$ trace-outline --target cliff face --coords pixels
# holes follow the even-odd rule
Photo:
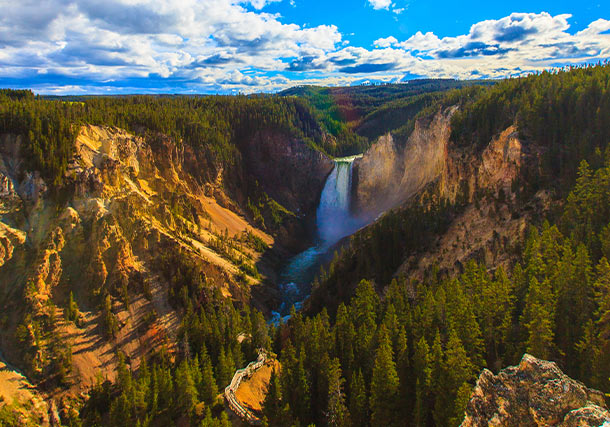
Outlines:
[[[396,274],[421,278],[430,265],[438,265],[441,271],[457,272],[471,258],[481,259],[491,266],[507,265],[510,261],[510,246],[523,238],[526,226],[530,218],[549,208],[551,202],[548,193],[540,192],[525,202],[517,200],[518,186],[514,185],[524,168],[535,168],[540,153],[520,140],[516,127],[510,126],[494,139],[481,151],[471,147],[456,147],[450,139],[450,121],[457,108],[453,107],[437,113],[431,118],[417,120],[412,134],[404,147],[398,146],[389,134],[381,138],[354,166],[354,202],[357,214],[373,219],[388,209],[419,202],[419,198],[423,193],[464,205],[464,209],[451,223],[448,230],[429,245],[428,249],[405,259]]]
[[[398,146],[390,134],[380,137],[377,143],[368,150],[361,159],[357,159],[354,164],[354,202],[356,212],[367,217],[374,218],[379,214],[390,208],[397,206],[442,175],[447,167],[447,149],[450,133],[450,119],[456,108],[450,108],[435,115],[429,123],[423,120],[417,121],[413,132],[408,139],[404,147]]]
[[[480,375],[467,406],[465,419],[460,426],[465,427],[502,426],[508,427],[551,426],[571,427],[576,426],[595,426],[610,425],[610,415],[601,392],[589,388],[565,375],[554,362],[543,361],[525,353],[519,365],[506,368],[496,375],[485,369]]]
[[[159,270],[159,256],[180,252],[193,259],[204,271],[207,283],[217,287],[226,297],[264,309],[273,292],[264,287],[255,267],[262,260],[261,243],[273,246],[274,238],[250,222],[242,210],[245,197],[234,189],[246,180],[258,180],[263,190],[297,213],[314,209],[326,176],[332,167],[332,162],[299,141],[272,134],[259,135],[243,146],[242,170],[224,170],[201,150],[178,144],[162,136],[145,139],[113,127],[83,126],[76,140],[75,154],[66,172],[64,187],[53,196],[38,173],[25,169],[19,136],[5,135],[0,138],[0,304],[3,308],[0,331],[0,349],[7,360],[23,370],[30,379],[49,376],[49,369],[61,362],[68,366],[64,379],[76,393],[92,385],[98,372],[111,379],[115,376],[118,351],[124,353],[132,368],[136,369],[140,361],[150,350],[164,346],[171,352],[175,347],[180,315],[168,302],[168,285]],[[104,320],[99,304],[106,294],[110,296],[110,310],[118,326],[115,337],[110,339],[104,335]],[[80,308],[77,321],[66,320],[70,292]]]
[[[268,193],[273,198],[288,209],[298,214],[310,213],[315,212],[324,183],[334,166],[332,160],[317,151],[310,148],[301,141],[275,132],[258,132],[243,148],[243,157],[245,168],[251,176],[257,177],[259,183]]]

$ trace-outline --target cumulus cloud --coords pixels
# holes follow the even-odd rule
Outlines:
[[[390,37],[377,39],[374,43],[375,46],[385,48],[389,47],[398,43],[398,40],[393,36],[388,36]]]
[[[455,37],[447,37],[440,39],[432,33],[423,34],[419,32],[405,41],[393,44],[408,51],[425,53],[439,59],[490,56],[508,59],[512,62],[522,64],[527,61],[561,60],[576,58],[605,58],[610,54],[610,37],[602,33],[610,26],[610,21],[600,19],[590,24],[587,29],[572,35],[568,32],[570,15],[566,14],[553,16],[544,12],[539,14],[529,13],[514,13],[507,17],[497,20],[486,20],[473,25],[468,34]]]
[[[579,32],[569,33],[571,15],[551,15],[547,13],[514,13],[504,18],[474,23],[467,34],[441,38],[433,33],[417,33],[402,41],[391,35],[377,39],[371,48],[352,46],[334,25],[307,27],[285,22],[278,15],[266,13],[264,7],[274,0],[107,0],[103,5],[85,0],[23,0],[18,3],[0,0],[0,77],[7,85],[32,87],[44,92],[95,92],[234,92],[276,91],[295,84],[348,84],[371,80],[400,81],[407,75],[462,78],[501,77],[544,69],[557,64],[599,61],[610,57],[610,20],[598,19]],[[388,0],[369,0],[374,8],[394,10],[396,6]]]
[[[270,0],[186,0],[179,2],[168,0],[108,0],[102,3],[82,0],[25,0],[18,4],[12,1],[0,0],[0,7],[4,12],[0,17],[0,76],[18,77],[27,75],[47,73],[52,70],[58,74],[93,79],[116,79],[154,75],[206,81],[214,77],[219,69],[226,74],[247,67],[263,71],[283,69],[286,65],[282,59],[291,57],[318,56],[333,50],[343,39],[337,28],[331,25],[303,28],[299,25],[281,23],[278,16],[260,11]],[[241,79],[249,85],[257,80]]]
[[[392,2],[391,0],[368,0],[370,5],[375,9],[377,10],[381,9],[385,9],[388,10]]]

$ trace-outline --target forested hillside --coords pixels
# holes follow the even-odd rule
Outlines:
[[[55,403],[63,426],[232,425],[221,394],[237,369],[242,368],[263,349],[282,366],[271,374],[260,416],[264,426],[458,426],[480,370],[497,371],[520,360],[524,353],[555,361],[568,375],[610,394],[610,64],[549,72],[482,85],[431,79],[410,84],[346,88],[299,87],[276,96],[200,97],[92,97],[46,100],[26,91],[0,91],[0,133],[4,134],[1,169],[8,171],[2,182],[2,277],[10,278],[10,286],[0,286],[0,298],[7,310],[0,320],[3,342],[39,390],[57,397]],[[293,225],[310,220],[332,162],[322,154],[341,155],[362,151],[382,133],[387,156],[407,149],[411,135],[419,132],[421,145],[436,135],[428,126],[433,122],[446,126],[440,167],[413,195],[337,245],[333,259],[322,268],[302,309],[275,324],[264,317],[278,302],[276,278],[264,258],[287,256],[268,247]],[[85,357],[72,349],[71,337],[82,336],[117,369],[100,371],[87,394],[66,393],[79,387],[73,360]],[[29,408],[0,404],[0,425],[40,421],[18,415]],[[39,171],[52,190],[48,196],[39,188],[32,171]],[[11,157],[20,140],[26,152],[16,160]],[[391,165],[392,185],[406,185]],[[491,249],[475,242],[488,235]],[[275,199],[271,183],[282,188]],[[435,261],[454,261],[442,268]]]
[[[477,81],[463,81],[448,79],[420,79],[398,84],[364,85],[359,86],[330,88],[310,86],[296,87],[280,92],[281,96],[296,97],[306,100],[313,108],[320,123],[341,143],[337,146],[327,143],[322,146],[332,155],[350,155],[362,153],[381,135],[402,127],[422,110],[433,105],[443,97],[443,93],[456,88],[486,86],[493,85],[492,81],[483,80]]]
[[[73,153],[76,136],[79,126],[85,124],[115,126],[138,134],[169,137],[177,144],[187,144],[194,149],[203,150],[209,158],[210,167],[230,166],[239,161],[237,146],[247,138],[253,137],[257,131],[270,129],[300,138],[313,146],[318,146],[322,139],[322,132],[311,113],[310,109],[297,99],[269,97],[223,97],[219,96],[201,97],[158,97],[150,96],[77,98],[69,97],[70,101],[50,100],[34,96],[30,91],[4,91],[0,95],[0,132],[25,136],[32,169],[41,170],[44,177],[56,186],[62,185],[68,161]]]
[[[610,180],[610,156],[605,165],[593,172],[583,160],[577,182],[556,224],[545,223],[538,228],[532,226],[514,267],[510,272],[500,268],[493,272],[473,259],[458,277],[442,277],[433,271],[425,281],[412,281],[404,277],[392,280],[380,296],[370,281],[362,280],[347,304],[341,303],[332,319],[326,310],[310,319],[297,312],[276,334],[275,349],[282,354],[283,369],[280,382],[287,409],[267,414],[273,425],[284,425],[286,417],[293,420],[307,415],[305,422],[325,423],[332,419],[343,425],[403,425],[407,419],[410,425],[456,425],[460,423],[477,374],[484,367],[494,370],[518,362],[524,352],[555,361],[570,375],[606,392],[610,391],[610,332],[607,327],[610,310],[608,219]],[[371,264],[380,265],[378,257],[372,255]]]
[[[300,409],[305,399],[288,397],[292,410],[268,415],[275,419],[313,413],[307,420],[322,423],[332,406],[334,419],[344,420],[337,425],[346,425],[348,417],[357,425],[402,425],[407,418],[414,425],[459,425],[476,374],[485,366],[493,370],[517,362],[525,351],[555,361],[569,374],[605,391],[609,391],[607,318],[609,314],[607,281],[608,187],[607,176],[610,171],[609,136],[610,69],[609,65],[557,71],[503,82],[484,90],[463,90],[446,95],[462,105],[452,121],[452,140],[467,152],[481,153],[490,140],[515,122],[527,153],[536,153],[535,161],[521,167],[521,176],[512,184],[513,197],[503,191],[492,195],[487,188],[463,188],[465,192],[450,200],[443,199],[441,190],[433,184],[423,192],[433,198],[417,198],[407,207],[394,210],[366,229],[355,234],[317,279],[309,308],[320,313],[310,320],[297,313],[277,336],[276,347],[289,361],[296,350],[298,363],[291,371],[282,371],[288,396],[294,396],[295,381],[302,376],[300,364],[304,363],[308,390],[317,389],[309,404],[312,412]],[[546,212],[550,222],[535,213],[524,243],[514,242],[513,267],[492,270],[475,256],[456,277],[432,267],[423,281],[393,276],[404,260],[430,248],[436,239],[471,204],[494,215],[506,203],[514,216],[531,209],[530,198],[541,189],[556,195],[554,206],[563,206]],[[329,394],[321,393],[330,382]]]

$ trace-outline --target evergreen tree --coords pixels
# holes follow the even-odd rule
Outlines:
[[[231,357],[230,353],[226,354],[224,348],[221,348],[220,353],[218,358],[218,362],[216,374],[216,378],[218,379],[218,383],[222,388],[229,384],[233,376],[234,370],[234,366]]]
[[[421,337],[416,346],[413,361],[416,385],[416,398],[414,414],[414,421],[416,426],[425,426],[428,415],[428,394],[430,386],[431,376],[432,370],[430,364],[431,363],[429,351],[429,346],[426,341],[425,337]]]
[[[267,392],[263,404],[263,414],[268,423],[269,426],[274,427],[280,427],[286,425],[287,418],[287,410],[282,401],[282,392],[279,378],[274,368],[271,375]]]
[[[345,397],[343,387],[345,381],[342,376],[339,360],[335,358],[331,361],[329,373],[328,406],[326,413],[326,419],[329,426],[338,427],[345,427],[350,426],[350,419],[348,410],[345,403]]]
[[[218,387],[215,379],[211,360],[207,353],[205,346],[201,350],[201,381],[198,386],[199,395],[200,399],[208,405],[212,405],[215,401],[218,393]]]
[[[184,359],[178,366],[175,377],[175,396],[177,405],[176,407],[177,415],[190,415],[193,409],[198,402],[197,391],[191,372],[191,368],[189,365],[188,360]]]
[[[371,411],[371,421],[372,425],[378,425],[391,426],[397,424],[397,405],[399,386],[399,381],[392,353],[391,343],[383,325],[381,325],[378,335],[379,344],[377,349],[370,388],[371,394],[369,403]]]
[[[368,406],[364,378],[360,369],[354,373],[350,387],[349,411],[351,415],[352,425],[357,426],[364,426],[368,425]]]
[[[464,390],[469,387],[468,383],[474,376],[474,367],[456,332],[451,329],[444,354],[445,358],[442,369],[443,373],[442,378],[442,392],[437,393],[434,415],[435,425],[455,425],[456,419],[463,416],[466,402],[462,399],[458,399],[458,393],[467,394]]]
[[[525,343],[526,351],[537,357],[544,359],[550,359],[554,351],[554,346],[553,342],[554,334],[554,298],[548,280],[539,283],[536,277],[532,277],[530,284],[525,307],[521,320],[527,331],[527,339]]]

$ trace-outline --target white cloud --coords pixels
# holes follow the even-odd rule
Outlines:
[[[251,12],[244,8],[240,0],[188,0],[177,2],[170,0],[107,0],[103,5],[83,0],[48,0],[39,5],[39,1],[27,0],[18,5],[11,1],[0,0],[0,8],[7,13],[0,14],[0,57],[3,67],[8,66],[25,74],[50,69],[87,78],[102,75],[119,78],[150,74],[187,76],[195,69],[223,68],[232,70],[244,66],[266,70],[281,69],[283,65],[281,58],[332,51],[342,38],[337,28],[331,25],[303,28],[297,25],[281,23],[277,16],[261,12]],[[256,9],[264,7],[269,0],[248,1]]]
[[[261,11],[271,0],[107,0],[102,7],[87,0],[23,0],[19,2],[0,0],[0,78],[22,79],[24,85],[37,87],[46,92],[77,92],[75,81],[86,82],[80,88],[94,93],[151,91],[190,92],[273,91],[304,82],[333,85],[360,82],[367,80],[396,81],[406,74],[433,77],[471,78],[476,77],[504,77],[512,74],[541,70],[559,63],[591,62],[610,58],[610,20],[598,19],[581,31],[570,34],[570,15],[515,13],[501,19],[474,23],[467,34],[440,38],[435,34],[418,32],[405,40],[398,40],[394,35],[377,39],[371,49],[350,45],[334,25],[307,27],[285,22],[279,16]],[[374,7],[396,10],[396,6],[385,0],[369,0]],[[277,74],[282,71],[291,71],[290,79]]]
[[[374,45],[377,47],[386,48],[398,43],[398,41],[394,36],[390,36],[386,38],[381,38],[374,41]]]
[[[368,0],[370,5],[376,10],[384,9],[388,10],[393,1],[390,0]]]
[[[274,2],[279,2],[283,0],[246,0],[248,1],[244,1],[244,3],[250,3],[255,9],[259,10],[263,8],[268,4]]]

